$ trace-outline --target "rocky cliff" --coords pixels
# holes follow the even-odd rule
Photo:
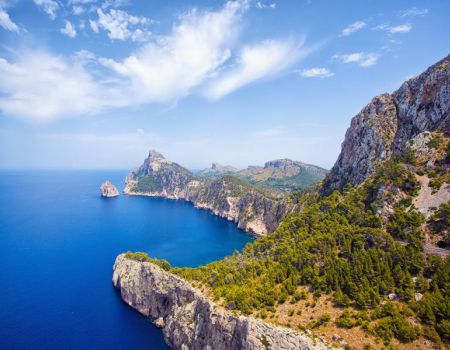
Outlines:
[[[119,195],[119,193],[116,187],[109,181],[106,181],[101,185],[100,190],[100,195],[103,197],[115,197]]]
[[[123,254],[118,256],[114,265],[113,284],[120,292],[122,299],[130,306],[152,320],[154,324],[162,329],[166,343],[173,349],[212,349],[216,350],[237,349],[261,350],[272,349],[321,350],[330,348],[320,340],[314,340],[307,336],[293,331],[289,329],[277,327],[251,317],[239,316],[219,309],[198,290],[192,287],[189,283],[151,263],[135,261],[127,258]]]
[[[358,184],[372,174],[378,166],[384,161],[403,154],[408,150],[409,142],[421,133],[441,131],[448,136],[450,129],[450,54],[418,76],[407,81],[397,90],[391,94],[384,94],[376,97],[358,114],[353,118],[342,145],[342,149],[337,161],[326,178],[323,188],[324,193],[329,193],[333,190],[342,188],[346,183]]]
[[[181,166],[164,158],[161,154],[156,151],[152,150],[141,166],[135,169],[128,175],[124,192],[130,195],[136,195],[157,196],[174,199],[182,199],[193,203],[196,207],[209,210],[217,215],[237,223],[238,227],[248,232],[258,235],[263,235],[276,229],[283,217],[292,210],[292,206],[287,199],[278,198],[273,192],[258,188],[233,176],[225,176],[213,178],[206,178],[198,176]]]

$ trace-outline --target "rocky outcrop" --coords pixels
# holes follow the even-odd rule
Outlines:
[[[171,349],[209,349],[220,350],[237,349],[260,350],[272,349],[321,350],[330,348],[320,340],[314,340],[303,334],[298,333],[292,330],[278,327],[250,317],[240,316],[219,309],[198,290],[192,287],[189,283],[151,263],[135,261],[127,258],[123,254],[118,256],[114,265],[113,284],[119,291],[124,302],[152,320],[154,324],[161,328],[166,342]]]
[[[119,193],[116,187],[109,181],[106,181],[101,185],[100,190],[100,195],[103,197],[108,197],[106,198],[119,196]]]
[[[198,176],[179,165],[166,159],[159,153],[152,150],[141,166],[133,170],[127,177],[124,193],[131,195],[158,196],[173,199],[182,199],[193,203],[198,208],[210,210],[216,215],[237,223],[238,227],[250,233],[257,235],[263,235],[276,229],[284,216],[292,210],[293,206],[285,199],[274,197],[272,193],[256,187],[233,176],[224,176],[210,179]]]
[[[285,215],[294,208],[287,200],[275,199],[258,190],[252,186],[233,177],[223,177],[207,183],[197,192],[187,198],[198,208],[207,209],[213,212],[214,214],[227,219],[236,223],[238,227],[248,232],[258,235],[263,235],[276,229]]]
[[[422,74],[405,82],[399,89],[392,94],[384,94],[376,97],[357,115],[352,119],[350,128],[347,130],[340,154],[337,161],[324,181],[323,192],[328,193],[335,189],[340,189],[348,183],[359,184],[374,172],[378,165],[394,156],[401,155],[408,149],[408,143],[418,135],[427,131],[441,131],[448,135],[450,131],[450,55],[429,68]]]
[[[232,166],[226,165],[222,165],[218,163],[212,163],[211,167],[209,168],[204,169],[198,172],[198,175],[204,177],[208,178],[221,177],[227,175],[235,174],[238,170],[238,169]]]

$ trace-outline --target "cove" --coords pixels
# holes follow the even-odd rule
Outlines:
[[[125,196],[109,199],[101,199],[97,191],[101,183],[108,178],[121,190],[127,171],[0,171],[0,279],[2,283],[0,290],[0,348],[5,349],[166,349],[161,332],[149,322],[122,302],[111,282],[113,262],[118,254],[128,251],[144,251],[154,257],[167,259],[173,266],[196,266],[220,259],[254,239],[231,223],[206,211],[196,209],[189,203],[158,198]]]

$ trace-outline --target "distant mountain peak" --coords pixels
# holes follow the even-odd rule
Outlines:
[[[152,149],[149,150],[148,158],[153,159],[165,159],[165,158],[161,153],[156,150]]]
[[[278,159],[269,161],[264,164],[264,168],[269,168],[273,167],[278,168],[289,166],[290,166],[301,163],[301,162],[290,160],[292,159],[283,158],[285,159]]]

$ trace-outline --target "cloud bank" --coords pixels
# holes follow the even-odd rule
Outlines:
[[[168,33],[163,35],[153,35],[135,51],[121,60],[104,57],[97,58],[93,53],[83,50],[72,57],[66,57],[43,50],[31,50],[18,52],[15,57],[7,59],[0,57],[0,108],[4,114],[41,122],[45,122],[69,116],[88,115],[112,108],[136,106],[152,103],[173,103],[189,94],[197,94],[216,100],[250,84],[278,76],[311,52],[301,40],[291,38],[283,39],[269,39],[254,43],[243,43],[243,17],[250,7],[250,2],[246,0],[237,0],[228,2],[216,11],[192,9],[180,15]],[[132,16],[123,11],[110,9],[109,13],[97,8],[98,20],[92,21],[91,26],[94,31],[105,30],[112,40],[132,40],[139,41],[140,35],[136,26],[148,24],[150,19]],[[52,17],[58,9],[50,0],[34,0]],[[61,32],[73,39],[77,35],[75,27],[67,20]],[[72,0],[73,5],[81,2]]]

